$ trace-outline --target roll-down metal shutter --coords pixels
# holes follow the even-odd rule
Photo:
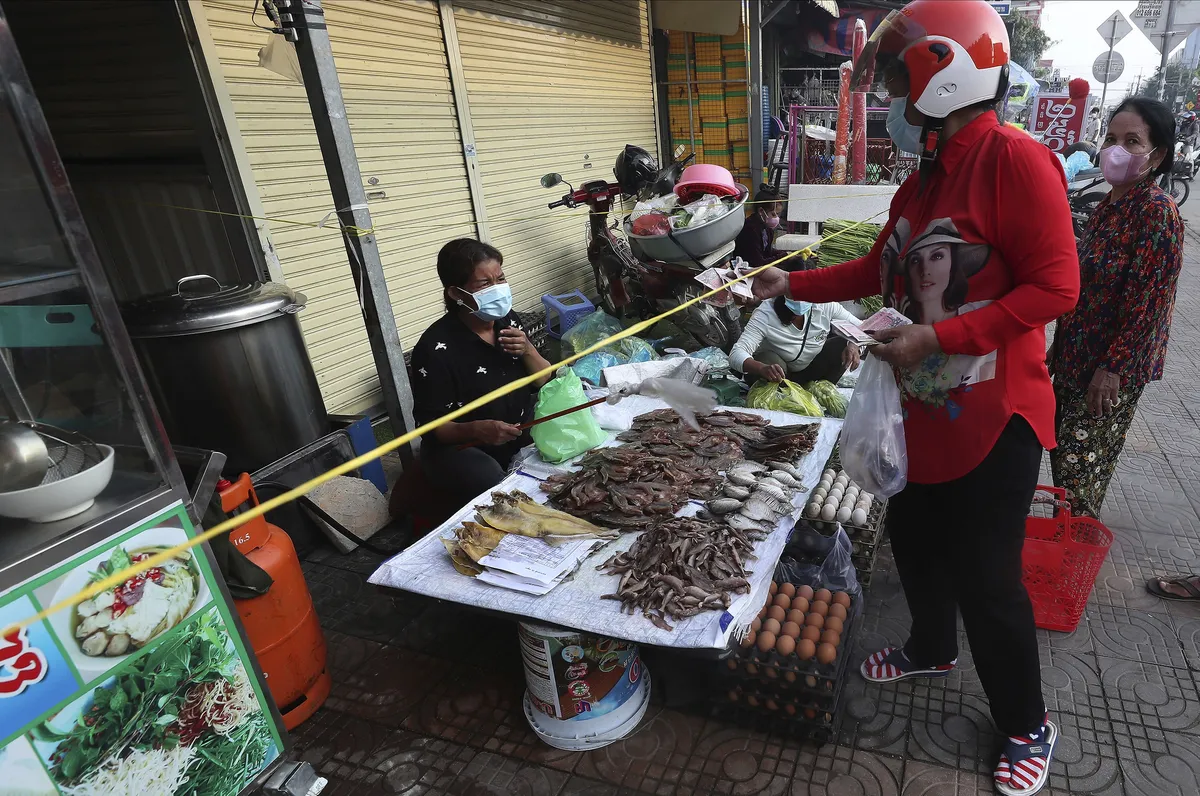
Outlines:
[[[442,313],[441,290],[435,272],[436,252],[447,239],[476,234],[437,4],[410,0],[338,0],[324,4],[332,45],[402,343],[411,348],[425,328]],[[304,87],[258,65],[258,53],[271,35],[251,25],[252,0],[205,0],[206,15],[259,193],[268,217],[316,223],[334,209]],[[270,231],[288,284],[308,296],[308,308],[298,316],[329,411],[344,412],[362,409],[379,401],[377,377],[343,243],[335,225],[318,229],[273,221]]]
[[[564,189],[547,191],[538,184],[541,174],[557,171],[575,185],[590,179],[614,180],[611,167],[627,142],[657,153],[650,41],[644,0],[594,0],[590,2],[531,0],[454,0],[455,20],[467,88],[491,241],[505,254],[505,270],[514,287],[517,307],[526,310],[539,304],[540,295],[580,288],[591,296],[595,291],[585,249],[586,216],[582,210],[547,210],[547,203],[559,197]]]

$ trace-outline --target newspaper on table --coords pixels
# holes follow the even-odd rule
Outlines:
[[[538,595],[547,593],[578,568],[582,561],[604,544],[603,540],[586,539],[554,545],[543,540],[507,533],[494,550],[477,562],[486,569],[480,576],[486,583]]]
[[[709,611],[674,623],[674,631],[662,630],[640,614],[622,614],[620,602],[600,598],[615,591],[619,578],[595,568],[610,556],[629,549],[640,533],[628,532],[585,557],[578,567],[539,594],[546,583],[495,567],[477,577],[465,577],[454,569],[442,543],[442,536],[474,516],[475,506],[492,504],[490,491],[467,504],[440,527],[384,563],[370,576],[369,583],[400,589],[440,599],[637,643],[684,649],[724,649],[732,636],[749,626],[766,600],[774,571],[807,495],[795,495],[793,514],[780,520],[772,532],[756,544],[748,564],[751,592],[734,596],[726,611]],[[839,435],[842,421],[828,418],[819,419],[770,410],[736,409],[767,417],[773,425],[820,424],[815,448],[798,462],[802,484],[810,490],[816,486]],[[542,504],[549,498],[540,488],[544,475],[534,475],[527,461],[493,489],[505,492],[520,490]],[[634,415],[667,407],[663,401],[638,396],[611,407]],[[700,502],[690,502],[678,513],[688,517],[702,508]],[[556,568],[542,562],[547,571]]]
[[[911,320],[891,307],[885,307],[859,323],[842,320],[835,320],[830,323],[834,332],[859,346],[873,346],[881,342],[870,335],[869,332],[879,332],[911,324]]]

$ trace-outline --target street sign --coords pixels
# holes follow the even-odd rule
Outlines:
[[[1119,9],[1098,26],[1097,31],[1110,47],[1114,46],[1133,30],[1131,26]]]
[[[1011,12],[1011,7],[1012,3],[1008,0],[989,0],[989,4],[995,9],[1000,16],[1008,16]]]
[[[1092,68],[1092,73],[1097,82],[1104,84],[1111,83],[1120,78],[1125,66],[1124,59],[1120,53],[1113,51],[1103,53],[1097,57]]]

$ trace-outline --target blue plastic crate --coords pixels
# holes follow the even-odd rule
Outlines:
[[[546,315],[546,331],[549,336],[555,339],[559,339],[583,318],[595,311],[595,307],[581,291],[576,290],[566,294],[556,295],[542,295],[542,301]]]

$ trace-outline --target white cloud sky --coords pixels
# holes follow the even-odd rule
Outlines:
[[[1116,10],[1122,11],[1126,17],[1137,7],[1137,0],[1049,0],[1041,16],[1041,27],[1055,44],[1047,50],[1043,57],[1053,59],[1055,67],[1060,69],[1064,75],[1086,78],[1092,85],[1092,93],[1099,97],[1102,86],[1092,77],[1092,66],[1097,56],[1107,52],[1107,45],[1095,29]],[[1114,48],[1125,58],[1125,68],[1122,76],[1109,85],[1106,100],[1108,104],[1123,97],[1142,71],[1143,79],[1152,77],[1160,62],[1159,52],[1146,36],[1136,27]]]

